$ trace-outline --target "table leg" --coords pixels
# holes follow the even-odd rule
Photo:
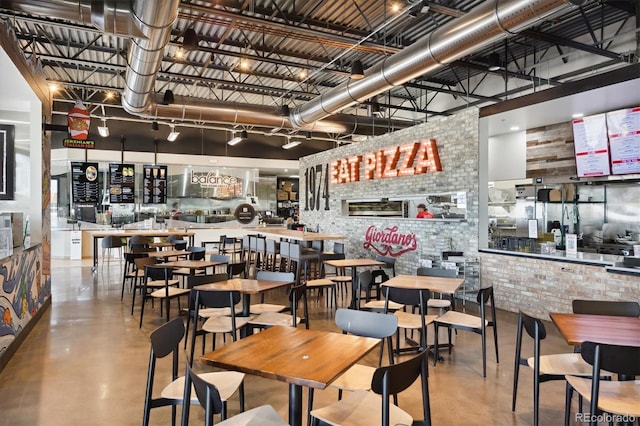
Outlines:
[[[289,387],[289,425],[294,426],[302,426],[302,388],[300,385],[290,384]]]
[[[349,309],[360,309],[357,305],[358,301],[357,292],[358,283],[357,282],[357,271],[355,266],[351,267],[352,279],[352,296],[351,301],[349,307]]]
[[[94,236],[93,239],[93,265],[91,269],[92,273],[95,273],[97,270],[98,261],[97,252],[97,241],[98,237]]]

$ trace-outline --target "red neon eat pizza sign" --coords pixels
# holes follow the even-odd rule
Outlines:
[[[430,172],[442,171],[442,168],[435,139],[429,139],[421,142],[417,142],[386,148],[376,151],[332,161],[330,165],[330,184],[339,184],[378,179],[423,174]]]

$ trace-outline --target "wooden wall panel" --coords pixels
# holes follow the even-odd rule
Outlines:
[[[576,168],[574,156],[574,150],[572,126],[570,122],[534,128],[527,130],[526,141],[527,156],[526,161],[526,174],[527,178],[543,177],[548,176],[569,176],[576,175]]]

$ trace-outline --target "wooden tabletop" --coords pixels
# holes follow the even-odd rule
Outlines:
[[[221,261],[197,260],[180,260],[163,263],[155,266],[162,267],[176,268],[199,269],[204,269],[209,267],[213,267],[227,264],[227,262]]]
[[[183,256],[187,256],[192,252],[190,252],[186,250],[164,250],[160,251],[154,251],[148,252],[148,257],[165,258]]]
[[[331,266],[339,268],[350,267],[380,266],[386,265],[385,263],[377,260],[365,258],[359,259],[345,259],[329,260],[325,260],[324,263]]]
[[[255,232],[266,236],[278,239],[283,238],[300,241],[313,241],[336,240],[342,240],[346,239],[346,236],[338,234],[324,233],[308,232],[293,230],[282,228],[252,228]]]
[[[585,341],[608,344],[630,346],[640,346],[640,318],[636,317],[593,315],[565,313],[551,313],[550,315],[552,320],[568,344],[576,346]]]
[[[219,349],[202,356],[201,360],[207,364],[226,369],[239,371],[296,385],[322,389],[326,387],[361,358],[379,344],[379,339],[369,338],[325,331],[279,326],[275,326],[243,339],[229,343]]]
[[[454,294],[460,286],[464,283],[464,279],[460,278],[451,278],[426,276],[402,275],[398,275],[381,284],[385,286],[400,288],[421,289],[425,289],[433,292],[445,294]]]
[[[239,279],[237,278],[224,281],[220,281],[213,283],[202,284],[194,287],[194,289],[201,291],[238,291],[244,294],[258,294],[273,289],[282,287],[293,284],[293,282],[273,281],[267,280],[245,279]]]
[[[138,229],[130,229],[128,230],[117,230],[97,231],[87,230],[86,232],[90,233],[93,237],[98,238],[112,235],[116,236],[129,237],[139,235],[150,237],[184,236],[189,237],[194,236],[196,232],[186,232],[182,230],[160,230]]]

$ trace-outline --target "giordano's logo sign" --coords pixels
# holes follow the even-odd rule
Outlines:
[[[401,177],[442,171],[442,167],[435,139],[430,139],[421,141],[387,148],[376,151],[341,159],[335,160],[330,163],[330,184],[340,184],[377,179]]]
[[[197,184],[204,188],[222,188],[235,187],[239,183],[237,178],[232,176],[224,175],[218,175],[213,172],[197,172],[192,170],[191,175],[191,184]]]

